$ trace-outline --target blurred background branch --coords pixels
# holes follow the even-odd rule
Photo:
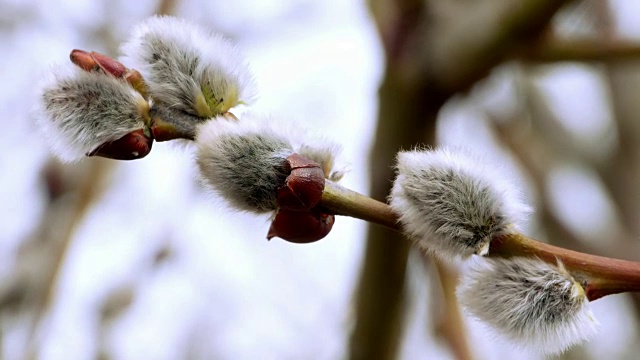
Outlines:
[[[551,37],[541,40],[539,45],[523,51],[524,52],[515,56],[528,62],[547,62],[570,61],[595,61],[599,62],[611,60],[632,60],[640,58],[640,43],[636,41],[624,40],[620,39],[616,40],[603,41],[596,39],[559,39]]]
[[[509,2],[494,2],[492,7],[481,3],[469,4],[464,9],[456,9],[455,16],[445,17],[446,9],[438,8],[435,2],[374,0],[369,4],[386,53],[386,70],[379,92],[379,118],[371,158],[371,196],[381,200],[387,197],[393,176],[392,164],[399,149],[408,149],[418,144],[435,145],[436,121],[441,107],[455,93],[465,90],[488,74],[489,70],[498,64],[516,47],[540,37],[563,2],[542,0],[522,1],[516,6]],[[375,226],[369,226],[363,267],[356,297],[356,323],[351,337],[350,350],[352,359],[396,359],[403,326],[404,288],[406,265],[409,248],[406,243],[397,240],[398,235]],[[440,269],[445,299],[449,301],[454,298],[447,269]],[[460,340],[452,341],[458,355],[469,354]],[[456,323],[457,315],[445,321]],[[450,330],[446,335],[455,336]]]

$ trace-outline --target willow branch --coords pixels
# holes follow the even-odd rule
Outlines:
[[[636,59],[640,59],[640,43],[637,41],[629,41],[620,39],[603,41],[590,39],[583,39],[567,40],[554,39],[544,42],[538,46],[518,55],[526,61],[533,62],[585,61],[604,61],[615,60]]]
[[[383,226],[396,231],[400,230],[395,212],[386,204],[349,189],[343,187],[331,181],[326,181],[324,192],[322,198],[322,205],[326,208],[330,210],[336,215],[348,216],[363,220]]]
[[[430,45],[424,55],[427,66],[423,69],[428,80],[437,84],[449,94],[465,90],[488,74],[491,69],[502,62],[517,48],[524,44],[530,44],[538,39],[547,30],[552,17],[564,4],[571,2],[570,0],[528,0],[513,2],[497,2],[488,7],[483,3],[469,4],[469,11],[456,17],[456,21],[447,27],[430,29],[428,37]]]
[[[555,264],[559,260],[563,262],[565,267],[581,282],[590,300],[595,300],[605,296],[625,292],[640,292],[640,263],[588,254],[575,251],[543,243],[527,237],[521,234],[516,233],[496,238],[492,240],[488,256],[505,258],[517,256],[532,257],[537,257],[544,261]],[[346,189],[330,181],[327,181],[322,199],[322,206],[338,215],[350,216],[380,225],[399,232],[402,230],[398,220],[398,216],[388,205],[351,190]]]
[[[439,327],[443,336],[449,345],[456,359],[461,360],[470,360],[474,358],[468,340],[467,330],[461,310],[460,305],[456,297],[456,289],[458,284],[459,274],[442,262],[437,259],[434,263],[439,277],[444,305],[444,312]]]

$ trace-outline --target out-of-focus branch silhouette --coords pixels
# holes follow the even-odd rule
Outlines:
[[[51,159],[45,166],[42,173],[43,182],[49,199],[39,226],[31,237],[22,247],[17,260],[20,266],[16,268],[3,292],[3,310],[12,309],[4,307],[10,302],[18,306],[21,313],[32,319],[29,342],[26,346],[30,358],[38,358],[38,330],[45,320],[58,292],[60,278],[68,250],[72,243],[76,229],[81,223],[94,202],[98,201],[105,187],[105,181],[113,167],[113,163],[103,160],[62,167],[56,160]]]
[[[109,186],[110,176],[117,167],[118,163],[107,159],[97,158],[73,164],[62,164],[54,158],[49,158],[43,163],[41,171],[41,184],[45,191],[47,201],[39,221],[31,235],[21,243],[17,256],[16,265],[8,277],[0,285],[0,313],[5,314],[10,313],[29,320],[29,335],[24,347],[25,358],[40,358],[39,354],[42,337],[41,329],[45,326],[51,309],[58,296],[62,273],[66,262],[66,256],[72,244],[77,228],[81,225],[92,206],[100,200],[103,193]],[[101,327],[105,329],[117,314],[116,307],[123,308],[130,302],[134,292],[131,288],[119,289],[105,300],[104,322]],[[113,29],[107,25],[98,29],[98,38],[111,53],[117,53],[117,42],[113,35]],[[169,14],[177,4],[177,0],[161,0],[158,9],[158,14]],[[125,292],[129,300],[123,302]]]
[[[540,41],[538,45],[525,50],[515,55],[515,58],[530,62],[556,62],[563,61],[600,62],[614,60],[637,60],[640,56],[640,42],[620,39],[613,39],[609,41],[603,41],[599,39],[562,39],[555,37],[547,37]]]

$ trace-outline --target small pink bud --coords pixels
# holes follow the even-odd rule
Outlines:
[[[83,50],[75,49],[70,52],[70,58],[73,64],[86,71],[94,71],[100,68],[96,60],[92,57],[90,53]]]
[[[75,49],[70,52],[70,58],[73,63],[85,71],[94,71],[100,68],[104,73],[112,75],[117,78],[124,78],[128,70],[122,63],[106,55],[94,51],[88,52],[83,50]]]
[[[70,60],[77,66],[86,71],[95,71],[100,70],[107,74],[111,75],[117,78],[124,78],[131,86],[135,90],[148,100],[148,91],[147,86],[140,72],[134,69],[129,69],[118,61],[108,56],[95,52],[88,52],[83,50],[75,49],[70,53]]]
[[[92,51],[90,54],[91,56],[105,73],[110,74],[118,78],[123,78],[128,70],[123,64],[116,60],[108,56]]]

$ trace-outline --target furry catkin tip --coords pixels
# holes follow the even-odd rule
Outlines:
[[[590,309],[588,300],[582,287],[564,268],[561,263],[556,266],[544,262],[538,259],[520,258],[510,259],[483,259],[474,264],[465,272],[458,290],[459,301],[468,313],[486,323],[497,332],[520,346],[540,353],[551,354],[560,353],[570,347],[590,339],[597,333],[598,325]]]
[[[144,128],[149,115],[149,105],[126,81],[100,72],[87,72],[73,66],[55,66],[46,80],[40,85],[35,112],[39,128],[47,139],[53,153],[63,160],[68,161],[77,160],[94,151],[102,145],[117,140],[130,133]]]
[[[140,71],[146,82],[150,96],[161,106],[166,106],[203,119],[221,115],[237,105],[249,103],[252,97],[253,79],[247,64],[235,45],[223,36],[208,29],[177,18],[166,16],[157,16],[148,19],[134,29],[132,38],[122,46],[123,63]]]
[[[530,210],[522,201],[519,192],[497,171],[481,161],[463,152],[456,152],[445,149],[438,150],[402,152],[397,155],[397,175],[390,199],[391,206],[399,215],[404,232],[414,239],[420,247],[444,259],[466,258],[474,254],[483,255],[487,253],[491,239],[497,236],[516,231],[518,222],[525,217]]]

